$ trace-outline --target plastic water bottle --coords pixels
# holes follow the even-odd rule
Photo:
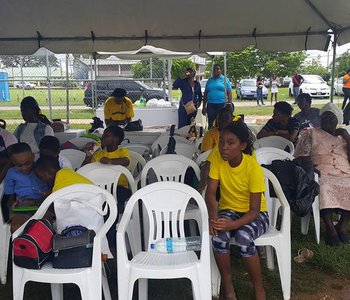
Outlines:
[[[157,251],[161,253],[175,253],[189,251],[197,251],[201,250],[201,237],[199,236],[191,236],[193,237],[169,238],[161,239],[157,241],[153,244],[151,244],[151,249],[155,249]]]

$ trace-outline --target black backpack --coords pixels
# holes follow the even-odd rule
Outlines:
[[[32,269],[40,269],[45,262],[52,257],[52,242],[54,234],[55,233],[50,222],[45,219],[35,220],[37,219],[31,219],[25,227],[22,233],[18,237],[14,239],[13,243],[14,263],[18,266],[23,268]]]

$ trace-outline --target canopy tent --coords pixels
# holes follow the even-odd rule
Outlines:
[[[263,50],[278,50],[291,51],[305,49],[324,49],[328,41],[328,30],[331,29],[337,33],[341,33],[337,42],[343,44],[350,41],[350,5],[348,0],[335,0],[331,1],[319,0],[276,0],[264,1],[248,0],[234,1],[224,0],[210,1],[204,0],[200,2],[192,0],[165,1],[161,0],[130,0],[126,1],[116,0],[77,0],[73,1],[35,0],[26,0],[8,1],[2,0],[1,4],[0,17],[2,23],[7,25],[0,28],[0,54],[31,54],[41,47],[45,47],[56,53],[92,53],[102,51],[121,51],[139,48],[144,45],[150,44],[156,47],[181,51],[202,52],[219,50],[224,51],[239,50],[252,44]]]

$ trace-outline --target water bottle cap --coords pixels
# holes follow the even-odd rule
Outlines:
[[[153,242],[150,246],[150,247],[152,250],[156,247],[155,246]]]

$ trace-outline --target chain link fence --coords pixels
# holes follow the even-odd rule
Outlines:
[[[95,114],[95,110],[100,108],[113,90],[118,87],[125,88],[128,92],[128,96],[134,101],[138,100],[141,95],[148,99],[154,98],[161,99],[169,99],[168,90],[168,62],[153,58],[145,60],[122,60],[113,56],[104,58],[102,57],[94,59],[88,56],[76,55],[53,55],[47,54],[41,57],[33,56],[0,56],[0,105],[1,111],[0,118],[5,119],[11,131],[20,123],[23,122],[20,112],[19,106],[22,99],[27,96],[33,96],[39,104],[43,114],[52,120],[59,119],[69,123],[72,128],[89,128],[91,119]]]

